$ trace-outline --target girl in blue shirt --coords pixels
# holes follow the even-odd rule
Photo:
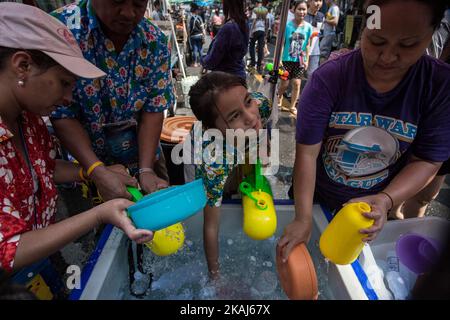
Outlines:
[[[287,88],[290,81],[292,86],[292,94],[290,108],[286,110],[291,112],[295,117],[297,113],[296,103],[300,93],[301,79],[305,73],[308,67],[308,62],[310,51],[310,39],[313,31],[311,24],[310,24],[304,20],[307,13],[307,4],[305,0],[297,1],[294,7],[294,12],[295,18],[286,24],[285,39],[282,58],[283,67],[289,72],[288,80],[283,80],[281,81],[278,94],[280,98],[279,103],[281,107],[283,95]]]

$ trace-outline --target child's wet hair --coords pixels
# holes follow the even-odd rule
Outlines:
[[[189,102],[192,110],[197,119],[201,121],[206,128],[215,128],[216,126],[215,122],[219,115],[216,102],[219,94],[233,87],[240,86],[247,88],[246,82],[243,78],[227,73],[219,71],[214,71],[203,76],[196,84],[192,86],[189,92]]]

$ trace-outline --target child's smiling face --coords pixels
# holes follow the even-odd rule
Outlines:
[[[244,129],[242,130],[252,129],[257,130],[262,129],[261,116],[260,118],[258,101],[254,99],[251,99],[250,95],[245,87],[241,86],[234,86],[229,89],[224,91],[218,95],[217,104],[217,112],[219,114],[215,122],[217,127],[221,132],[225,133],[227,129]]]

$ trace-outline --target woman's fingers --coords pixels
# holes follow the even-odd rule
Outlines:
[[[365,234],[372,234],[380,232],[383,226],[383,222],[381,218],[381,214],[378,213],[374,214],[373,214],[368,213],[363,215],[375,220],[374,224],[369,228],[359,230],[360,233]]]
[[[370,234],[372,235],[369,235],[361,240],[364,242],[370,242],[374,240],[375,238],[375,234]]]
[[[140,229],[136,229],[133,233],[130,238],[131,239],[139,244],[150,242],[153,238],[153,234],[151,231],[147,230]]]
[[[283,247],[282,252],[282,261],[283,263],[287,262],[289,256],[292,250],[296,244],[292,239],[287,245]]]
[[[283,235],[278,242],[278,246],[280,247],[284,247],[288,242],[289,241],[287,236],[285,235]]]
[[[378,220],[381,218],[381,213],[380,213],[376,211],[371,211],[373,212],[366,212],[362,213],[362,215],[369,219]]]

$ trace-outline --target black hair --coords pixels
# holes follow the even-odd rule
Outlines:
[[[307,5],[307,1],[305,0],[298,0],[294,2],[293,11],[295,11],[299,5],[303,3]]]
[[[5,67],[6,62],[8,58],[9,58],[17,52],[22,51],[27,52],[31,57],[33,61],[37,66],[40,70],[45,71],[50,68],[54,66],[58,65],[58,63],[50,57],[42,52],[37,50],[29,50],[9,48],[0,46],[0,71],[2,71]]]
[[[248,88],[244,79],[235,75],[219,71],[214,71],[207,74],[200,79],[196,84],[192,86],[189,92],[189,101],[191,109],[198,120],[202,121],[202,124],[207,128],[215,128],[216,126],[215,122],[219,115],[218,113],[216,101],[218,94],[233,87],[240,86]]]
[[[244,4],[244,0],[223,0],[223,10],[225,18],[225,21],[234,20],[238,25],[240,29],[244,34],[248,34],[248,29],[247,18],[245,14]]]
[[[431,23],[434,30],[436,30],[440,25],[441,21],[448,6],[448,0],[431,0],[433,1],[427,0],[396,0],[399,1],[415,1],[423,4],[429,7],[432,13],[432,19]],[[394,2],[391,0],[366,0],[364,7],[364,20],[367,20],[368,16],[367,9],[368,6],[373,5],[381,6],[389,2]]]
[[[195,10],[199,10],[199,6],[194,2],[193,2],[190,4],[191,12],[197,11]]]

